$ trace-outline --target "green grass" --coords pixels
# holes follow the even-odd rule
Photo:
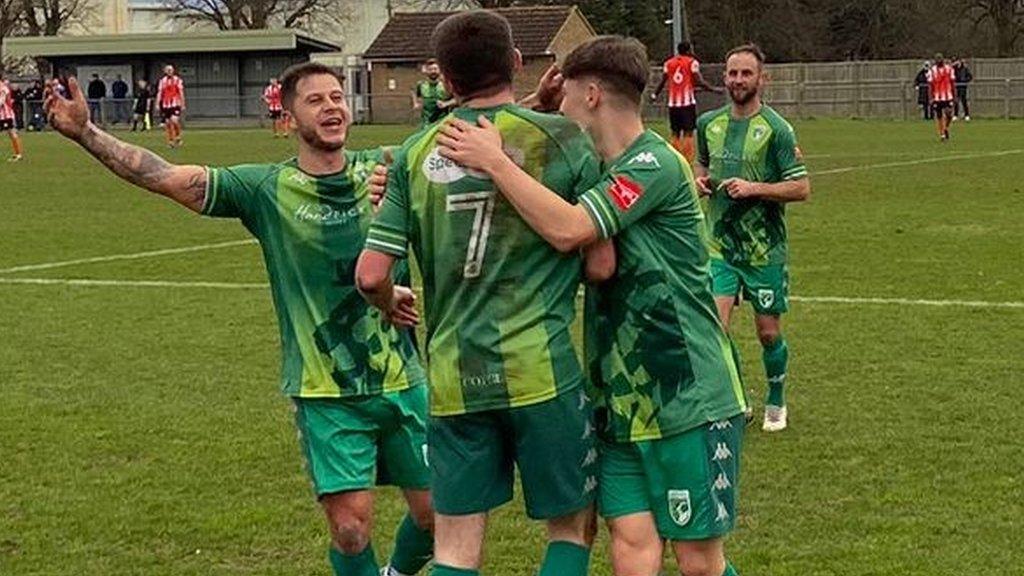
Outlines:
[[[325,575],[326,529],[301,467],[288,403],[277,394],[277,335],[269,294],[263,289],[38,286],[2,283],[11,277],[265,282],[258,247],[247,246],[0,275],[0,575],[236,575],[240,574]],[[1020,416],[1024,309],[798,301],[784,322],[791,349],[791,430],[769,438],[752,426],[743,456],[740,526],[728,543],[729,554],[743,575],[903,575],[1020,574],[1020,550],[1024,549],[1024,420]],[[1000,151],[1024,149],[1023,124],[979,121],[954,127],[953,142],[941,146],[925,123],[809,121],[796,126],[813,175],[813,201],[789,209],[795,295],[1002,302],[1024,300],[1024,154],[992,155]],[[246,232],[236,222],[205,220],[116,180],[78,149],[50,134],[28,134],[25,162],[0,166],[0,268],[245,239]],[[486,574],[532,575],[544,545],[542,529],[526,520],[518,503],[497,511],[490,527]],[[174,161],[218,164],[280,160],[294,143],[272,140],[262,131],[189,132],[186,148],[165,153]],[[748,309],[735,322],[748,388],[759,401],[765,388]],[[402,505],[395,491],[383,490],[378,505],[377,550],[384,559]],[[409,130],[401,127],[356,127],[352,147],[398,142]],[[941,158],[949,161],[829,174],[839,168]],[[595,574],[609,574],[604,536],[595,554]],[[159,150],[158,134],[134,138]]]

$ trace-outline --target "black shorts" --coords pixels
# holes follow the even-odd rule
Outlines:
[[[268,113],[268,117],[271,119],[276,120],[280,119],[282,116],[282,110],[270,110]]]
[[[937,113],[939,113],[951,110],[953,107],[953,101],[949,100],[945,100],[941,101],[932,101],[932,109]]]
[[[691,105],[682,107],[669,107],[669,116],[671,132],[675,134],[682,132],[691,132],[695,130],[697,117],[697,109],[696,105]]]
[[[15,124],[14,119],[0,119],[0,131],[7,131],[15,129]]]
[[[181,114],[181,107],[177,106],[172,107],[161,107],[161,116],[164,121],[170,120],[172,118],[179,118]]]

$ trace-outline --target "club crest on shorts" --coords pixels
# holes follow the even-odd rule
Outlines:
[[[774,303],[774,291],[769,289],[759,289],[757,292],[757,298],[760,305],[764,308],[770,308]]]
[[[690,494],[689,490],[668,490],[667,495],[669,513],[673,522],[682,527],[687,525],[691,519],[692,513]]]

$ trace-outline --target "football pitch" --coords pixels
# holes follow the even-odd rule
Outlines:
[[[788,209],[793,302],[783,324],[791,352],[789,384],[790,429],[771,437],[759,431],[765,380],[748,307],[733,320],[747,388],[756,407],[757,425],[748,427],[741,476],[739,528],[729,539],[727,553],[742,575],[1020,575],[1024,540],[1024,391],[1024,123],[985,121],[953,125],[953,141],[940,145],[930,123],[815,120],[795,124],[812,176],[812,199]],[[0,575],[327,575],[327,529],[302,468],[289,402],[278,394],[278,334],[259,250],[238,222],[200,218],[164,199],[122,183],[73,145],[52,134],[27,134],[25,161],[0,166]],[[184,149],[168,151],[157,132],[129,137],[177,162],[212,164],[277,161],[292,155],[293,141],[274,140],[264,131],[189,131]],[[545,543],[542,527],[525,519],[519,498],[491,518],[484,574],[507,576],[534,575]],[[383,562],[404,506],[396,491],[380,491],[374,548]],[[410,127],[356,127],[350,133],[352,148],[399,143]],[[608,576],[607,540],[602,526],[591,573]]]

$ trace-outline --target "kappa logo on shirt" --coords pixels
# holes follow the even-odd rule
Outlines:
[[[644,192],[643,188],[640,184],[635,182],[624,175],[616,175],[613,181],[609,186],[608,191],[615,203],[621,211],[627,211],[640,199]]]
[[[627,165],[638,164],[650,164],[655,166],[661,168],[660,164],[656,157],[652,152],[647,151],[645,152],[641,152],[628,161]]]

